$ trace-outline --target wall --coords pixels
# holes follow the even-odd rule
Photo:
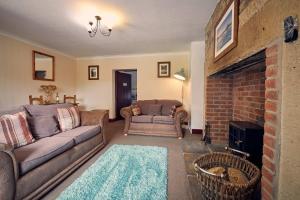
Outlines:
[[[191,115],[191,129],[204,129],[204,79],[205,81],[204,74],[205,45],[204,41],[200,41],[196,42],[192,42],[191,45],[190,57],[191,56],[190,63],[191,75],[190,80],[191,94],[190,92],[191,98],[191,103],[190,101],[191,109],[190,107]]]
[[[265,131],[269,137],[264,137],[264,159],[263,168],[269,170],[263,170],[262,195],[262,199],[297,199],[300,194],[299,173],[294,173],[300,170],[300,162],[298,154],[299,150],[299,137],[300,123],[296,120],[300,118],[299,104],[300,100],[299,89],[299,67],[300,63],[299,56],[299,41],[289,44],[284,44],[283,27],[283,21],[286,16],[300,16],[300,7],[299,0],[289,0],[285,1],[277,0],[240,0],[238,38],[238,43],[236,47],[222,58],[215,63],[213,58],[214,32],[214,27],[217,21],[221,16],[229,0],[221,0],[218,4],[206,28],[206,52],[205,66],[206,74],[209,75],[224,68],[261,50],[267,48],[268,52],[266,64],[267,68],[266,75],[270,80],[275,79],[276,86],[271,88],[266,83],[267,89],[265,95],[267,103],[269,100],[274,103],[266,105],[265,121],[266,119]]]
[[[279,199],[298,199],[300,195],[300,176],[298,172],[300,171],[300,159],[299,152],[300,136],[299,132],[300,128],[300,88],[299,90],[300,82],[300,38],[296,42],[289,44],[283,44],[283,63],[282,74],[282,108],[281,147],[280,164],[279,187]],[[300,16],[300,4],[298,1],[298,20]]]
[[[181,101],[181,81],[174,79],[172,75],[182,67],[187,70],[189,59],[188,53],[166,53],[164,54],[157,54],[124,56],[120,56],[92,58],[86,58],[78,59],[77,64],[77,93],[80,105],[85,107],[85,109],[110,109],[110,118],[115,118],[114,73],[114,70],[125,69],[137,69],[137,99],[176,99]],[[171,78],[157,78],[157,61],[171,61]],[[100,76],[99,80],[88,80],[87,73],[88,65],[99,65],[100,71]],[[184,104],[187,104],[184,99]]]
[[[5,110],[17,107],[21,105],[29,103],[29,95],[31,94],[35,96],[43,94],[39,89],[40,85],[45,84],[53,84],[57,86],[61,99],[64,94],[72,95],[75,94],[76,78],[75,74],[76,72],[76,61],[75,59],[61,54],[56,51],[34,45],[2,35],[0,35],[0,89],[1,93],[0,104],[0,110]],[[36,50],[55,56],[55,82],[47,81],[41,81],[33,80],[32,75],[32,50]]]

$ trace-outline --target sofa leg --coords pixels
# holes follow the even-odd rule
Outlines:
[[[179,140],[183,139],[181,138],[183,137],[178,137]]]
[[[124,134],[124,136],[128,136],[128,134]]]

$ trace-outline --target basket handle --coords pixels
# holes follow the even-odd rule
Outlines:
[[[197,163],[194,164],[196,169],[200,170],[200,171],[209,175],[210,175],[222,178],[225,177],[225,173],[224,175],[223,173],[219,175],[214,173],[212,173],[200,167],[199,167]],[[197,176],[198,178],[198,174],[197,172]]]
[[[227,146],[226,145],[225,150],[231,152],[232,153],[233,152],[237,153],[242,154],[244,160],[245,159],[247,158],[251,156],[250,155],[249,153],[234,149]]]

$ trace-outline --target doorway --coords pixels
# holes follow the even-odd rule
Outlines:
[[[120,112],[121,108],[129,106],[137,101],[137,70],[118,70],[116,71],[115,72],[115,92],[116,112],[116,120],[118,120],[122,119]]]

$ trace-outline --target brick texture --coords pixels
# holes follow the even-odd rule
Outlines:
[[[263,125],[264,121],[264,115],[265,93],[265,70],[264,63],[252,67],[248,70],[243,70],[239,73],[235,73],[233,77],[233,120],[242,121],[250,121],[259,125]]]
[[[210,135],[213,143],[224,143],[228,141],[228,126],[229,122],[232,118],[232,76],[228,77],[208,77],[207,81],[206,94],[206,119],[210,125]]]
[[[274,177],[276,173],[276,164],[278,164],[275,159],[276,157],[276,137],[278,133],[277,127],[280,120],[277,116],[280,116],[278,109],[279,103],[279,88],[280,82],[278,79],[278,45],[274,45],[266,49],[266,71],[265,75],[266,79],[265,83],[266,87],[265,94],[265,111],[264,118],[265,116],[264,133],[263,161],[261,184],[262,194],[262,200],[270,200],[275,199],[275,188]]]

